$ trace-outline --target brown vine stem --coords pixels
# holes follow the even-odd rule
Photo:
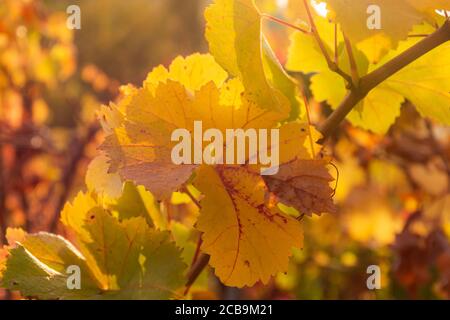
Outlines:
[[[203,270],[208,264],[210,259],[209,255],[203,254],[201,254],[197,259],[195,263],[190,270],[187,276],[188,280],[185,287],[184,295],[187,295],[192,285],[201,273]]]
[[[320,130],[323,136],[322,142],[330,137],[331,135],[338,127],[348,114],[361,100],[365,98],[370,91],[399,71],[433,49],[450,40],[450,20],[446,20],[443,26],[430,35],[419,42],[385,64],[360,79],[359,85],[351,88],[347,96],[337,109],[329,116],[321,126]]]
[[[187,281],[185,287],[184,296],[187,295],[192,285],[196,280],[201,273],[208,264],[209,262],[209,256],[200,252],[200,247],[201,249],[202,239],[200,234],[197,244],[196,250],[193,257],[190,269],[187,275]],[[181,190],[188,195],[196,206],[201,210],[201,206],[199,202],[189,190],[185,185]]]
[[[334,62],[338,67],[339,63],[339,59],[338,46],[338,27],[337,23],[334,23]]]

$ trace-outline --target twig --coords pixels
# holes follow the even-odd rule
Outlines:
[[[198,258],[196,262],[192,267],[189,272],[187,277],[188,279],[184,293],[184,295],[187,295],[192,285],[196,280],[201,273],[208,264],[210,259],[209,255],[203,254],[201,254]]]
[[[418,37],[423,37],[421,38],[426,37],[427,37],[431,34],[411,34],[407,36],[411,38]]]
[[[314,159],[316,156],[314,142],[312,137],[311,126],[312,125],[311,123],[310,110],[308,98],[306,96],[305,89],[304,91],[302,86],[302,94],[305,105],[306,113],[308,124],[308,132],[309,140],[313,157]]]
[[[345,118],[350,111],[363,99],[364,99],[371,90],[390,77],[422,56],[442,44],[450,40],[450,22],[448,19],[442,27],[429,36],[408,49],[382,66],[370,73],[360,79],[359,86],[351,88],[350,92],[340,105],[321,126],[320,130],[323,136],[322,142],[328,138]]]
[[[261,17],[272,21],[277,23],[291,28],[301,32],[305,34],[310,34],[311,32],[293,24],[268,14],[261,14]]]
[[[334,23],[334,49],[335,61],[334,61],[337,66],[339,65],[339,61],[338,44],[338,27],[337,23]]]
[[[359,76],[356,61],[354,55],[352,46],[350,42],[350,41],[345,34],[343,35],[346,49],[349,60],[353,84],[358,87],[359,81]]]
[[[182,192],[186,193],[190,198],[195,205],[200,209],[201,209],[201,207],[200,203],[189,190],[186,186],[182,188]]]
[[[308,4],[307,0],[303,0],[305,8],[306,9],[310,24],[312,33],[316,40],[322,53],[326,60],[328,66],[330,70],[340,75],[348,84],[351,88],[353,86],[352,77],[339,68],[337,64],[331,60],[326,47],[321,38],[319,34]]]

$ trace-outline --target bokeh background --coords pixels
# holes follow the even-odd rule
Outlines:
[[[58,221],[61,208],[79,191],[85,189],[84,179],[87,167],[103,138],[96,116],[96,108],[118,98],[120,85],[130,83],[139,87],[149,71],[159,64],[168,65],[176,56],[207,51],[204,33],[203,11],[209,0],[0,0],[0,245],[5,243],[6,227],[21,227],[30,232],[47,231],[65,234]],[[287,273],[275,277],[268,285],[238,290],[221,286],[208,269],[204,286],[193,287],[193,298],[295,299],[448,299],[450,295],[450,198],[448,194],[449,183],[450,131],[418,116],[413,107],[405,103],[401,115],[387,136],[378,136],[345,124],[329,143],[328,148],[333,155],[338,179],[335,198],[339,208],[339,213],[315,218],[305,217],[305,248],[295,253]],[[268,21],[264,29],[281,62],[285,61],[291,30]],[[179,197],[166,205],[181,225],[192,227],[194,210],[188,200]],[[260,10],[292,22],[296,20],[286,1],[258,0]],[[66,29],[66,8],[72,4],[80,5],[82,19],[81,30]],[[368,265],[379,265],[382,271],[382,290],[370,291],[366,286]],[[330,110],[328,106],[311,101],[312,121],[318,124]],[[18,293],[0,291],[2,299],[19,299]],[[292,74],[299,79],[308,83],[308,75]]]

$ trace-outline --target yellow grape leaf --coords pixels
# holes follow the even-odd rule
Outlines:
[[[89,165],[86,173],[85,180],[87,186],[90,191],[93,191],[100,195],[104,195],[112,198],[119,197],[122,192],[122,182],[119,175],[116,173],[109,173],[109,159],[104,155],[99,155],[91,161]]]
[[[367,55],[371,62],[376,62],[391,49],[396,47],[400,40],[406,39],[413,26],[422,22],[424,18],[416,9],[409,4],[407,0],[346,0],[326,0],[335,19],[341,26],[344,33],[350,40],[354,44]],[[368,21],[374,12],[368,12],[369,6],[378,6],[380,15],[381,23],[380,28],[368,28]]]
[[[305,73],[316,72],[311,79],[311,89],[316,100],[320,102],[325,101],[335,109],[342,102],[348,93],[344,79],[339,75],[328,69],[326,62],[315,40],[312,36],[299,33],[294,33],[292,39],[287,67],[288,69]],[[399,115],[401,106],[405,98],[400,94],[387,89],[383,84],[370,92],[366,98],[353,109],[348,116],[348,120],[354,125],[381,134],[386,133],[392,124]],[[358,69],[360,75],[365,75],[368,71],[368,62],[364,55],[359,51],[355,50],[354,54],[357,61]],[[350,73],[350,68],[345,51],[341,51],[339,58],[341,68],[348,73]],[[318,31],[326,30],[326,26],[322,26]]]
[[[290,36],[291,44],[289,48],[286,68],[291,71],[302,72],[306,74],[314,72],[324,71],[328,68],[327,63],[322,54],[315,38],[310,35],[299,32],[295,32]]]
[[[283,213],[267,202],[267,190],[263,179],[257,174],[243,167],[220,167],[202,166],[199,171],[194,183],[197,188],[202,191],[205,197],[201,202],[201,212],[196,226],[203,234],[202,250],[211,256],[210,263],[215,269],[216,274],[225,285],[241,287],[254,285],[258,280],[266,284],[271,276],[277,273],[286,271],[288,266],[288,258],[291,254],[291,248],[302,246],[302,230],[299,222]]]
[[[430,22],[433,22],[438,16],[436,12],[436,10],[445,10],[450,11],[450,2],[447,0],[407,0],[409,4],[413,7],[418,11],[426,15],[430,20]]]
[[[213,81],[208,82],[192,95],[179,83],[172,80],[161,82],[153,92],[146,87],[140,89],[132,93],[132,99],[123,107],[124,113],[124,119],[121,125],[113,129],[113,133],[107,137],[102,147],[111,160],[113,170],[117,170],[122,178],[132,180],[147,187],[158,199],[166,198],[189,178],[197,165],[174,165],[171,158],[172,149],[179,142],[171,141],[171,134],[176,129],[183,128],[193,133],[194,121],[202,121],[203,130],[210,128],[217,128],[223,132],[227,129],[242,128],[273,128],[281,121],[289,116],[289,107],[284,104],[285,110],[275,111],[261,108],[245,97],[242,84],[236,78],[225,83],[219,90]]]
[[[272,85],[287,97],[290,103],[291,109],[289,118],[286,120],[295,120],[304,116],[306,109],[303,100],[298,97],[303,94],[299,91],[300,85],[297,81],[287,74],[287,73],[281,65],[266,39],[263,39],[263,64],[266,75]]]
[[[421,115],[432,119],[438,122],[450,126],[450,45],[446,43],[426,54],[385,81],[383,86],[393,92],[401,95],[411,101]],[[404,43],[400,44],[399,51],[410,45],[409,40]]]
[[[102,147],[112,161],[112,170],[117,170],[123,179],[128,179],[144,185],[159,199],[168,197],[176,188],[187,180],[194,169],[196,165],[176,165],[171,162],[171,149],[177,144],[171,141],[171,133],[178,128],[189,128],[194,125],[186,117],[192,113],[192,100],[182,85],[169,79],[168,83],[161,83],[157,88],[153,96],[149,90],[141,88],[126,107],[126,119],[120,127],[114,129],[114,133],[107,137]]]
[[[290,19],[291,19],[300,24],[300,26],[304,25],[309,27],[309,17],[306,10],[304,3],[304,0],[288,0],[287,3],[286,12],[286,16]],[[307,1],[310,5],[311,10],[310,12],[315,14],[315,10],[313,9],[311,1]]]
[[[152,91],[156,89],[160,82],[170,80],[176,81],[182,84],[183,86],[191,91],[196,91],[212,80],[216,86],[220,87],[228,77],[227,72],[215,62],[213,56],[206,54],[200,54],[196,53],[186,57],[182,57],[180,56],[173,60],[168,70],[162,66],[157,67],[149,74],[144,82],[144,86]]]
[[[318,102],[322,102],[326,101],[329,105],[335,108],[341,103],[348,93],[344,79],[339,75],[333,72],[327,70],[314,75],[311,79],[311,84],[310,88],[315,98]]]
[[[191,123],[195,120],[202,120],[203,131],[209,128],[215,128],[220,130],[225,135],[225,129],[235,129],[239,128],[246,129],[251,128],[255,129],[268,128],[273,128],[280,122],[288,117],[289,113],[288,107],[281,111],[275,111],[260,108],[255,102],[246,98],[244,92],[244,88],[241,82],[236,78],[227,81],[219,90],[213,83],[209,83],[197,91],[190,116]]]
[[[370,92],[363,101],[358,104],[348,115],[348,120],[354,125],[367,130],[380,134],[385,134],[400,115],[401,107],[405,99],[403,96],[396,92],[388,89],[385,86],[381,85]]]
[[[446,0],[399,0],[395,1],[385,0],[370,1],[336,0],[328,0],[332,11],[330,16],[334,15],[337,21],[341,23],[343,29],[353,43],[366,55],[370,62],[376,64],[392,49],[396,48],[399,41],[405,39],[415,25],[422,23],[425,20],[433,24],[440,24],[444,22],[443,17],[437,14],[436,9],[441,9],[450,10],[450,3]],[[372,13],[368,13],[368,6],[376,5],[379,6],[381,15],[381,29],[370,30],[367,26],[367,21]]]
[[[354,125],[379,134],[385,134],[400,114],[401,106],[405,99],[401,94],[391,90],[383,84],[373,90],[348,114],[347,119]],[[345,82],[339,75],[330,71],[326,71],[313,76],[311,80],[311,89],[314,95],[315,99],[321,102],[326,101],[334,108],[338,107],[347,94]]]
[[[201,191],[210,207],[206,212],[203,206],[198,222],[199,230],[203,232],[202,226],[205,219],[216,219],[212,214],[218,215],[222,210],[222,204],[216,201],[217,197],[223,197],[228,194],[226,189],[218,196],[209,185],[218,177],[212,174],[219,169],[228,174],[232,184],[226,186],[228,190],[239,190],[243,196],[259,197],[249,202],[241,199],[227,214],[250,216],[257,220],[260,209],[270,216],[263,216],[264,232],[267,238],[279,238],[272,250],[276,254],[269,269],[259,264],[260,252],[239,262],[247,267],[246,271],[241,275],[234,274],[228,280],[221,267],[215,268],[224,283],[237,286],[250,285],[260,280],[267,282],[271,275],[286,268],[291,246],[299,246],[301,237],[298,222],[280,212],[275,203],[267,202],[274,199],[260,175],[260,164],[243,167],[230,165],[212,166],[201,166],[191,165],[185,173],[181,167],[173,164],[170,155],[175,143],[170,140],[172,131],[179,128],[186,129],[193,137],[194,129],[194,121],[201,121],[203,130],[214,128],[222,132],[224,136],[227,129],[279,129],[279,162],[283,163],[296,159],[312,159],[321,148],[316,142],[319,137],[318,132],[304,123],[298,122],[282,123],[293,112],[288,103],[281,105],[279,109],[262,107],[248,95],[248,89],[239,77],[230,79],[218,86],[218,82],[211,80],[195,90],[185,86],[176,79],[167,77],[168,72],[159,67],[152,72],[143,88],[131,91],[131,97],[121,108],[123,116],[121,124],[115,128],[102,147],[112,160],[112,167],[118,170],[122,178],[136,181],[145,185],[159,200],[177,190],[195,171],[194,180],[202,182],[195,185]],[[278,83],[278,88],[297,100],[297,89],[291,86],[291,80],[279,65],[276,59],[268,57],[264,65],[269,71],[269,78]],[[212,256],[211,265],[218,266],[219,261],[223,265],[233,266],[233,255],[229,254],[225,256],[214,254],[218,250],[222,250],[218,242],[216,247],[203,250]],[[277,247],[288,237],[294,237],[280,251]],[[103,273],[99,265],[97,274],[105,281],[111,281]],[[285,223],[289,236],[279,228]],[[271,140],[267,147],[270,151],[275,146]],[[212,237],[215,233],[205,232],[204,237]],[[253,255],[250,251],[251,244],[246,243],[248,254]],[[255,155],[248,153],[245,160],[249,160]],[[225,140],[222,147],[227,148],[229,144]],[[249,192],[241,188],[252,186]],[[234,202],[234,197],[230,196],[229,201]],[[94,255],[87,252],[86,257]],[[238,181],[242,176],[245,181]],[[158,83],[158,76],[162,79]]]
[[[348,116],[348,120],[354,125],[381,134],[386,133],[395,120],[399,116],[402,103],[407,99],[413,103],[421,114],[444,124],[448,124],[450,119],[450,103],[449,99],[450,85],[450,75],[447,67],[450,54],[449,46],[444,44],[425,55],[395,74],[370,92],[364,100],[356,106]],[[327,101],[334,109],[340,104],[348,93],[345,82],[339,75],[327,69],[324,59],[315,43],[307,35],[295,34],[292,39],[290,58],[288,65],[289,69],[305,72],[317,72],[311,79],[311,89],[316,100],[320,102]],[[354,49],[354,53],[358,66],[359,75],[363,76],[377,68],[411,46],[419,40],[413,38],[400,43],[397,50],[389,52],[378,64],[369,64],[360,50]],[[349,74],[350,70],[346,53],[342,52],[339,59],[341,68]],[[417,33],[424,33],[431,32],[432,28],[426,25],[422,25],[413,29]],[[306,55],[300,52],[314,52]]]
[[[206,28],[206,37],[209,43],[210,51],[218,63],[233,76],[240,78],[246,90],[246,94],[253,100],[257,102],[260,107],[272,110],[282,110],[289,101],[281,92],[273,87],[267,80],[263,64],[263,56],[261,26],[261,16],[255,5],[254,0],[216,0],[205,11],[205,15],[207,23]]]
[[[307,34],[296,31],[290,37],[291,42],[289,47],[286,68],[291,71],[301,72],[306,74],[314,72],[318,72],[328,70],[327,62],[321,51],[319,46],[315,38],[312,34]],[[315,25],[327,52],[330,57],[334,57],[337,53],[338,57],[344,60],[339,59],[338,63],[342,63],[347,60],[347,56],[342,56],[344,52],[344,39],[339,26],[331,22],[326,18],[321,16],[315,16],[314,21]],[[336,35],[335,31],[337,31],[337,40]]]
[[[367,57],[370,62],[376,64],[388,53],[392,46],[392,42],[389,38],[382,34],[377,34],[373,36],[358,43],[356,47],[364,53]]]
[[[333,190],[330,186],[330,182],[335,179],[330,175],[327,166],[331,160],[325,159],[299,160],[297,159],[281,165],[277,174],[272,176],[264,176],[264,179],[270,191],[284,204],[293,207],[301,213],[311,216],[314,213],[320,215],[323,213],[332,213],[336,211],[333,201]]]

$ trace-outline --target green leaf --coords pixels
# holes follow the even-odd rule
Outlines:
[[[5,265],[2,269],[2,286],[14,290],[19,290],[23,296],[41,299],[167,299],[176,296],[176,292],[184,283],[184,274],[186,266],[181,256],[181,251],[170,239],[170,233],[156,230],[149,226],[145,217],[137,214],[143,210],[143,203],[132,208],[126,213],[122,213],[124,202],[119,202],[114,211],[108,210],[108,204],[103,204],[103,199],[87,194],[79,193],[72,204],[67,204],[62,213],[62,220],[76,240],[80,251],[60,236],[44,233],[28,235],[16,232],[17,238],[11,233],[11,239],[17,239],[16,243],[7,248],[8,252]],[[73,265],[79,266],[81,274],[81,289],[68,289],[67,283],[68,277],[67,268]],[[128,190],[139,190],[130,185]]]
[[[15,245],[17,247],[10,250],[2,280],[0,286],[13,290],[19,290],[23,296],[41,299],[81,299],[96,298],[101,291],[92,277],[82,256],[68,241],[58,236],[46,233],[40,233],[33,235],[27,235],[23,243]],[[67,282],[69,274],[65,273],[70,265],[75,265],[81,268],[81,290],[72,290],[68,289]]]

